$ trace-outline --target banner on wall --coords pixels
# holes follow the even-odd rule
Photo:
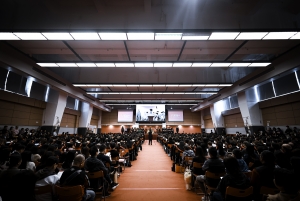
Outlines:
[[[166,128],[166,123],[162,123],[162,128]]]

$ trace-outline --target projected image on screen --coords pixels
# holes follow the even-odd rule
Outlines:
[[[133,111],[131,110],[118,110],[118,122],[133,122]]]
[[[136,105],[136,122],[146,122],[148,121],[153,122],[151,121],[158,122],[165,122],[165,105]]]
[[[176,122],[179,121],[183,121],[183,110],[169,110],[168,113],[168,121]]]

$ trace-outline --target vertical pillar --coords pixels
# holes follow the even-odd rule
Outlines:
[[[99,135],[101,132],[101,130],[102,126],[101,128],[102,116],[102,112],[100,109],[98,115],[99,118],[98,119],[97,132]]]
[[[89,103],[83,102],[82,101],[81,108],[81,115],[79,119],[79,125],[77,130],[78,134],[83,135],[85,135],[87,131],[88,126],[89,127],[93,111],[93,107]]]
[[[260,131],[265,129],[263,125],[262,116],[261,111],[258,104],[258,99],[255,86],[252,88],[247,90],[239,93],[237,94],[238,98],[238,101],[240,109],[244,122],[246,131],[250,131],[250,133],[252,133]]]
[[[201,132],[202,134],[206,133],[205,130],[204,116],[204,110],[202,110],[201,113],[200,122],[201,120]]]
[[[224,125],[224,116],[223,118],[222,113],[225,109],[225,105],[223,100],[221,100],[217,102],[210,106],[210,110],[213,123],[215,130],[216,133],[220,135],[222,134],[222,130],[225,128]]]
[[[43,118],[43,123],[41,129],[46,131],[52,133],[54,129],[57,129],[57,133],[59,132],[59,128],[66,105],[67,98],[67,94],[50,89],[49,92],[47,105],[45,111],[44,109]]]

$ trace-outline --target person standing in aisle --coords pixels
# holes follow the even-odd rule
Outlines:
[[[123,125],[121,128],[121,133],[124,134],[124,130],[125,132]]]
[[[149,146],[151,144],[152,146],[152,136],[153,138],[152,133],[151,126],[148,133],[149,142]]]

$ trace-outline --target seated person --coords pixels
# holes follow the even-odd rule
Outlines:
[[[221,201],[225,200],[225,195],[227,186],[240,189],[245,189],[249,187],[250,187],[250,182],[246,176],[241,172],[237,159],[233,157],[229,157],[224,159],[224,163],[226,170],[226,174],[221,180],[216,190],[213,195],[213,200],[216,201]]]
[[[205,162],[206,158],[201,147],[199,145],[196,149],[195,153],[195,157],[194,157],[192,162],[191,167],[193,174],[202,175],[206,174],[205,173],[201,168],[197,168],[193,167],[193,163],[195,162],[203,164]],[[194,176],[192,176],[192,186],[194,186]]]
[[[233,158],[234,156],[237,160],[241,171],[244,172],[248,172],[248,166],[244,160],[242,158],[242,152],[238,149],[234,149],[233,152]]]
[[[101,145],[100,145],[99,149],[100,153],[98,154],[97,158],[102,161],[105,166],[107,167],[106,163],[107,164],[109,164],[110,170],[109,168],[109,172],[113,172],[115,170],[113,166],[112,168],[112,163],[109,156],[105,155],[106,146],[103,144]]]
[[[195,155],[194,151],[190,149],[191,148],[187,145],[185,145],[184,148],[183,155],[183,159],[186,157],[194,157]]]
[[[37,187],[49,185],[55,185],[59,180],[59,178],[55,171],[55,170],[57,167],[59,161],[57,157],[53,156],[51,156],[47,158],[46,163],[46,167],[36,172],[37,180],[36,184],[34,185]],[[51,193],[47,193],[45,194],[37,195],[36,198],[37,201],[52,201],[52,195]]]
[[[225,172],[225,167],[223,162],[218,156],[218,155],[217,151],[215,147],[210,147],[208,151],[210,156],[208,160],[205,161],[202,167],[203,172],[208,171],[218,173]],[[199,175],[196,177],[196,181],[199,183],[200,189],[201,187],[202,192],[206,192],[205,188],[204,183],[206,180],[205,175]]]
[[[98,151],[97,147],[95,146],[94,146],[90,148],[89,152],[91,156],[85,162],[85,170],[89,171],[90,172],[103,171],[104,176],[105,180],[109,183],[112,189],[114,190],[119,184],[113,182],[110,177],[107,169],[101,160],[97,159]],[[91,180],[91,184],[90,186],[95,189],[99,189],[101,182],[100,180]],[[105,196],[106,195],[110,195],[108,192],[108,186],[105,186],[106,190]]]
[[[83,168],[85,163],[85,159],[83,155],[82,154],[78,154],[74,159],[72,167],[70,169],[66,169],[63,173],[60,179],[60,182],[61,186],[74,186],[81,185],[85,187],[88,187],[88,183],[89,183],[87,176],[84,170],[81,169]],[[94,191],[85,189],[85,194],[83,200],[86,201],[94,201],[95,196],[95,192]],[[71,176],[75,174],[76,171],[77,173],[77,175],[73,178],[71,180]]]
[[[253,185],[254,189],[254,194],[256,199],[259,199],[260,189],[263,185],[264,186],[271,188],[276,188],[273,182],[274,176],[275,162],[275,158],[273,153],[267,150],[262,152],[260,158],[261,162],[263,165],[254,169],[252,172],[251,183]]]
[[[274,170],[274,180],[275,186],[281,191],[277,194],[273,195],[268,195],[267,200],[268,201],[296,201],[300,200],[299,187],[299,182],[297,178],[294,174],[293,171],[290,171],[286,169],[280,168],[278,168]]]

